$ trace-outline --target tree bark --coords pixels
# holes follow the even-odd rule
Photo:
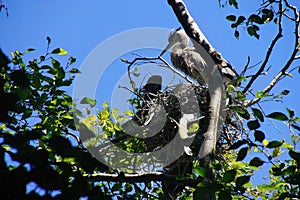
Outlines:
[[[232,66],[222,57],[220,53],[213,48],[189,13],[185,5],[182,0],[168,0],[169,5],[171,6],[178,20],[181,24],[185,31],[187,35],[191,38],[195,48],[196,48],[198,53],[203,56],[203,54],[207,53],[211,59],[206,59],[204,58],[206,62],[209,69],[198,69],[196,64],[196,71],[201,74],[198,76],[207,77],[206,82],[210,91],[211,99],[209,106],[210,115],[210,119],[208,129],[204,135],[204,140],[200,149],[199,157],[201,166],[207,170],[208,174],[207,180],[210,182],[214,179],[213,173],[210,167],[210,165],[214,159],[214,152],[216,144],[219,134],[218,129],[221,125],[222,121],[220,118],[224,109],[221,107],[225,105],[224,97],[224,89],[222,79],[227,74],[230,81],[238,76],[238,75]],[[210,200],[215,199],[215,192],[209,192],[202,198],[206,200]],[[195,74],[186,74],[190,77],[195,77]],[[188,71],[184,70],[180,69],[182,71]]]

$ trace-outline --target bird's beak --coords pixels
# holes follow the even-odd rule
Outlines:
[[[167,51],[174,45],[174,42],[169,42],[169,43],[161,53],[159,56],[161,56]]]

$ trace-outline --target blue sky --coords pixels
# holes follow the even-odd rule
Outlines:
[[[38,1],[30,0],[24,1],[18,0],[12,1],[2,1],[6,3],[9,10],[9,17],[6,17],[4,12],[0,12],[0,46],[6,54],[15,50],[24,51],[28,48],[34,48],[38,50],[34,53],[31,53],[32,57],[40,55],[44,53],[46,46],[46,35],[52,38],[52,48],[61,47],[65,49],[73,56],[77,58],[77,63],[74,65],[79,68],[83,61],[96,46],[110,37],[121,32],[136,28],[151,27],[156,27],[172,29],[180,26],[171,8],[166,1],[156,0],[147,1],[135,0],[126,1],[120,0],[91,0],[87,1],[71,0],[51,0]],[[254,65],[263,59],[267,48],[270,44],[271,40],[275,35],[276,28],[271,25],[262,26],[260,32],[261,36],[259,40],[249,36],[241,27],[240,32],[240,38],[238,41],[233,35],[233,31],[230,27],[230,22],[226,21],[225,17],[230,14],[237,13],[243,15],[248,15],[254,12],[258,8],[258,4],[241,1],[239,11],[231,7],[220,8],[217,0],[198,1],[186,0],[185,2],[191,14],[212,45],[213,45],[240,73],[247,61],[247,56],[251,56],[251,61],[250,65]],[[299,103],[300,97],[299,89],[300,83],[300,75],[294,72],[294,78],[286,78],[278,84],[276,88],[271,92],[278,93],[285,89],[291,89],[290,94],[284,99],[284,103],[277,103],[263,104],[265,109],[266,113],[283,110],[287,107],[295,109],[296,115],[300,115],[300,107]],[[284,37],[278,44],[270,63],[272,69],[267,76],[260,78],[255,85],[255,89],[263,89],[273,77],[275,73],[279,71],[283,63],[287,60],[287,56],[291,51],[289,47],[291,43],[291,33],[284,31]],[[274,130],[267,135],[268,139],[281,139],[289,136],[278,133]],[[269,131],[272,126],[269,122],[262,128]],[[300,8],[300,0],[290,1]],[[293,23],[287,22],[285,28],[291,28]],[[300,65],[299,61],[294,66]],[[280,124],[275,124],[281,127]]]

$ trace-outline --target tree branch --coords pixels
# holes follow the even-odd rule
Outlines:
[[[297,56],[296,55],[298,51],[299,35],[299,25],[300,21],[299,14],[296,7],[291,5],[286,1],[288,0],[284,0],[285,3],[287,7],[293,10],[295,22],[294,37],[294,48],[292,53],[290,57],[284,66],[280,71],[274,78],[266,88],[262,91],[264,95],[265,94],[268,93],[276,84],[280,79],[281,77],[286,75],[286,72],[289,68]],[[246,105],[247,107],[252,105],[260,101],[260,98],[255,98],[255,99],[251,101]],[[282,3],[281,5],[281,10],[282,8]],[[281,1],[280,2],[281,4]]]
[[[279,13],[278,28],[278,32],[275,37],[272,41],[270,47],[269,47],[264,60],[261,66],[255,75],[253,76],[252,77],[248,83],[245,87],[243,91],[243,93],[246,93],[252,85],[254,82],[261,74],[264,70],[267,64],[272,53],[274,47],[278,41],[282,36],[282,17],[283,13],[282,4],[282,0],[280,0],[279,3]]]
[[[221,67],[222,72],[228,76],[228,78],[232,79],[237,78],[238,74],[234,68],[229,64],[229,62],[222,57],[220,52],[219,52],[215,49],[213,47],[209,42],[200,29],[197,24],[191,16],[182,0],[168,0],[168,3],[172,8],[178,20],[184,29],[187,35],[191,38],[193,43],[196,48],[200,44],[205,51],[207,52],[214,62],[216,64],[220,67]],[[195,46],[195,42],[197,43]]]
[[[175,182],[181,185],[187,186],[196,187],[199,182],[199,180],[191,179],[185,179],[177,180],[177,176],[175,175],[170,175],[159,172],[147,172],[149,173],[131,174],[124,174],[126,173],[114,174],[101,173],[95,174],[87,174],[83,175],[86,180],[95,182],[102,181],[115,182],[140,183],[145,183],[153,181],[160,181],[173,183]]]

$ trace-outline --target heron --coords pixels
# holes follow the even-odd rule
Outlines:
[[[202,86],[210,86],[215,81],[219,83],[218,81],[211,77],[207,77],[211,74],[209,69],[218,69],[221,75],[222,79],[220,81],[222,86],[222,80],[225,85],[232,82],[238,75],[236,71],[231,66],[231,65],[224,61],[218,52],[215,51],[219,57],[216,58],[222,61],[219,63],[212,59],[210,60],[204,60],[205,50],[200,48],[200,50],[194,46],[188,46],[190,39],[183,29],[179,28],[170,33],[168,40],[168,44],[162,52],[161,52],[160,56],[163,56],[168,50],[172,48],[170,55],[173,66],[181,71],[187,75],[191,78],[195,80]],[[192,173],[192,161],[191,157],[192,153],[185,147],[185,153],[178,161],[173,163],[165,168],[168,174],[177,175],[186,175]],[[210,108],[210,116],[209,127],[218,126],[218,123],[215,124],[214,122],[218,122],[217,118],[219,117],[220,108],[214,107],[213,108],[212,103],[216,101],[221,101],[220,97],[217,93],[213,93],[214,97],[211,97]],[[170,197],[174,198],[179,193],[183,190],[183,187],[175,183],[163,183],[163,190],[167,192]],[[182,113],[182,117],[179,121],[179,134],[182,139],[188,138],[187,131],[187,125],[190,121],[190,119],[186,117],[184,113]],[[216,133],[217,128],[213,129],[208,129]],[[201,145],[203,146],[203,142]]]
[[[207,64],[197,49],[193,46],[188,46],[190,39],[183,29],[179,28],[174,31],[171,31],[168,40],[169,43],[161,53],[160,56],[161,56],[171,48],[172,48],[171,55],[171,61],[175,68],[179,69],[186,74],[194,75],[193,79],[197,80],[200,85],[205,85],[205,80],[203,77],[199,77],[199,73],[193,72],[196,68],[201,69],[207,67]],[[224,83],[228,83],[234,80],[239,75],[232,66],[228,64],[229,65],[223,66],[220,69]],[[197,67],[193,66],[197,62]]]

